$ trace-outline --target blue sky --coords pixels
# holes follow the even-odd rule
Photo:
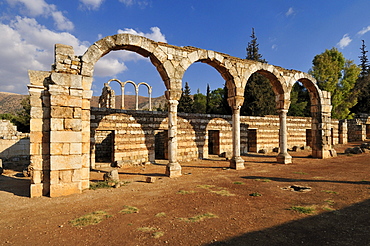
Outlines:
[[[0,0],[0,91],[27,94],[28,75],[26,70],[49,70],[53,60],[54,43],[73,45],[77,55],[82,55],[91,44],[103,37],[125,32],[146,36],[151,39],[179,46],[192,46],[217,51],[245,59],[245,49],[250,38],[252,28],[255,28],[261,54],[270,64],[306,72],[311,68],[314,56],[334,47],[341,51],[347,59],[354,60],[358,65],[362,38],[370,48],[370,0],[364,0],[257,0],[102,0]],[[93,89],[96,96],[100,94],[103,83],[115,77],[121,81],[132,80],[138,83],[143,81],[153,86],[153,97],[162,95],[165,88],[155,68],[148,60],[130,52],[115,51],[100,60],[95,68]],[[188,81],[193,94],[199,88],[204,94],[208,82],[213,90],[223,86],[224,81],[215,69],[205,64],[193,64],[184,75],[183,82]],[[128,86],[125,94],[133,94],[133,89]],[[146,95],[146,88],[140,88],[140,95]],[[114,89],[120,94],[115,84]]]

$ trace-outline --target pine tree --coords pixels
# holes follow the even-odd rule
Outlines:
[[[185,89],[183,89],[181,97],[179,101],[178,110],[178,112],[191,113],[192,113],[193,107],[193,100],[191,96],[191,93],[190,88],[188,84],[188,82],[186,82],[185,85]]]
[[[241,109],[241,115],[252,115],[256,116],[271,115],[276,114],[275,97],[270,81],[262,75],[257,73],[253,73],[250,77],[246,85],[244,96],[244,101],[243,105]],[[257,38],[254,31],[254,28],[252,28],[251,40],[248,44],[246,51],[247,52],[246,59],[252,60],[264,63],[266,63],[266,61],[259,52],[259,45],[257,42]]]
[[[360,66],[361,70],[359,78],[357,80],[354,91],[355,91],[354,94],[356,94],[358,101],[356,105],[352,108],[351,107],[351,112],[355,113],[356,114],[361,113],[365,113],[370,114],[370,72],[369,61],[367,56],[367,52],[365,42],[366,41],[362,40],[362,45],[360,49],[361,50],[361,54],[359,57],[361,62],[359,66]]]
[[[204,114],[206,113],[206,96],[201,93],[200,93],[199,89],[198,89],[197,93],[193,95],[193,113]]]

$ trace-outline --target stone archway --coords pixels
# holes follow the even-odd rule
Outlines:
[[[143,56],[148,57],[159,73],[166,87],[165,95],[169,103],[168,122],[168,164],[166,168],[166,174],[170,177],[176,177],[181,175],[181,167],[177,160],[177,107],[181,94],[182,77],[187,68],[193,63],[198,61],[206,63],[214,67],[222,76],[225,80],[228,88],[228,101],[233,110],[233,155],[230,166],[236,169],[244,169],[244,161],[240,156],[240,108],[244,99],[244,89],[248,75],[257,71],[271,77],[278,93],[276,102],[278,108],[285,109],[289,102],[289,81],[296,78],[297,71],[288,70],[270,65],[242,59],[213,51],[190,47],[179,47],[153,41],[144,37],[128,34],[119,34],[103,38],[90,46],[83,56],[76,56],[72,47],[60,44],[55,45],[55,63],[52,67],[52,71],[43,72],[39,71],[29,71],[30,82],[29,89],[31,104],[31,118],[30,151],[32,172],[31,185],[31,197],[46,195],[53,197],[77,193],[89,187],[90,155],[90,100],[92,96],[91,88],[95,63],[103,56],[114,50],[126,50],[135,52]],[[323,96],[318,99],[321,122],[330,122],[330,111],[323,110],[330,95],[324,91],[319,91]],[[326,144],[323,140],[325,136],[317,134],[318,143]],[[325,130],[328,124],[322,124]],[[322,158],[329,157],[323,153]]]

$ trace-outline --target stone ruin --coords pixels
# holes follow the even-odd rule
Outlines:
[[[290,93],[295,82],[299,81],[306,87],[310,95],[312,121],[311,122],[311,137],[312,156],[318,158],[328,158],[336,155],[332,142],[332,129],[330,93],[319,89],[315,79],[307,73],[294,70],[290,70],[264,63],[237,58],[218,52],[191,47],[180,47],[154,41],[141,36],[129,34],[118,34],[113,36],[108,36],[91,45],[82,56],[76,56],[72,47],[60,44],[55,44],[55,61],[50,71],[29,71],[30,82],[29,87],[31,106],[30,160],[32,169],[30,193],[32,198],[47,195],[54,197],[77,193],[89,187],[89,172],[93,163],[94,153],[93,148],[95,139],[92,135],[90,122],[92,115],[90,107],[94,67],[99,59],[113,50],[125,50],[135,52],[150,59],[151,63],[155,66],[166,88],[165,94],[169,107],[166,120],[162,121],[166,126],[166,145],[168,161],[165,173],[170,177],[176,177],[181,176],[181,168],[178,151],[181,145],[179,141],[177,105],[181,95],[182,79],[185,72],[193,63],[198,62],[206,63],[216,69],[225,80],[228,91],[228,102],[232,110],[232,115],[230,120],[231,136],[228,140],[231,155],[230,162],[230,167],[238,170],[244,168],[244,161],[241,156],[241,124],[240,109],[244,100],[244,90],[249,77],[254,73],[261,74],[269,79],[276,96],[275,104],[279,113],[278,120],[279,134],[277,163],[292,163],[292,157],[288,154],[287,115],[290,103]],[[140,129],[145,133],[150,133],[150,128]],[[123,127],[118,127],[117,131],[124,131]]]

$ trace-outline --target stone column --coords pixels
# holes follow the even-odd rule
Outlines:
[[[135,109],[138,110],[138,106],[139,96],[139,91],[137,85],[135,88],[136,97],[135,98],[135,103],[136,101],[135,105]]]
[[[181,167],[179,163],[177,161],[177,109],[178,101],[176,100],[168,100],[169,105],[168,126],[168,152],[169,162],[166,169],[166,175],[170,177],[176,177],[181,176]]]
[[[240,155],[240,110],[241,106],[235,106],[235,105],[231,108],[233,108],[232,121],[232,127],[233,147],[233,156],[231,160],[230,161],[230,168],[237,169],[235,170],[240,170],[245,168],[243,159]]]
[[[50,189],[50,164],[49,159],[50,148],[49,141],[50,123],[49,119],[50,113],[50,104],[49,95],[44,86],[44,81],[50,76],[50,72],[33,71],[29,71],[30,84],[28,88],[30,96],[31,111],[30,126],[30,162],[31,174],[30,197],[40,197],[49,193]]]
[[[287,164],[292,163],[292,158],[289,154],[287,150],[287,130],[286,121],[288,109],[279,109],[279,119],[280,123],[279,136],[279,149],[280,151],[277,157],[277,162],[280,163]]]

